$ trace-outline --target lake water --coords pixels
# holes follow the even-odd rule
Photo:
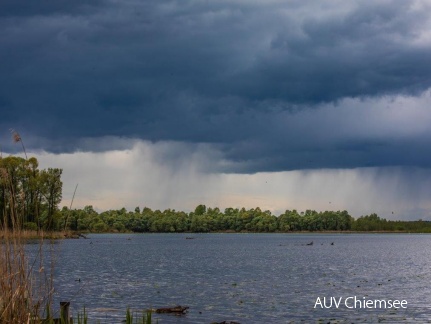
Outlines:
[[[61,300],[70,301],[74,315],[85,306],[92,323],[120,323],[125,317],[126,307],[136,310],[182,305],[191,307],[185,316],[154,314],[160,323],[206,323],[226,321],[236,321],[242,323],[293,323],[321,321],[325,323],[392,322],[428,322],[431,318],[431,235],[390,234],[121,234],[105,234],[101,235],[89,235],[87,240],[64,240],[54,246],[58,256],[55,267],[55,305]],[[359,301],[364,298],[372,300],[407,300],[407,308],[388,309],[370,308],[346,308],[345,298],[356,296]],[[315,306],[318,296],[322,302],[325,296],[328,306],[330,297],[343,298],[338,309],[334,304],[328,309]]]

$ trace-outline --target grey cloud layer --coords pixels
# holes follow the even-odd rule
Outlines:
[[[12,127],[29,134],[27,142],[34,148],[40,147],[56,152],[83,150],[99,151],[107,148],[95,139],[101,137],[139,138],[154,141],[174,141],[211,144],[230,162],[228,171],[247,172],[309,168],[401,165],[430,166],[430,158],[424,151],[430,134],[426,128],[422,133],[402,133],[403,129],[415,127],[415,111],[393,129],[389,115],[381,115],[380,110],[391,109],[394,114],[403,108],[392,103],[402,97],[416,98],[419,104],[428,105],[431,82],[431,21],[427,1],[349,1],[216,1],[81,1],[62,6],[53,1],[46,1],[36,7],[19,5],[20,1],[5,1],[0,6],[0,93],[1,127],[6,130]],[[426,109],[418,109],[428,119],[430,115]],[[366,104],[376,105],[370,110]]]

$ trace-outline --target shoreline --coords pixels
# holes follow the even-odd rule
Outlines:
[[[300,231],[282,232],[278,231],[272,232],[265,232],[243,231],[238,232],[232,231],[221,231],[199,232],[143,232],[121,232],[109,231],[107,232],[81,232],[85,235],[98,234],[123,234],[127,235],[134,234],[431,234],[431,233],[427,232],[396,231]]]
[[[17,231],[10,231],[0,230],[0,239],[11,238],[29,240],[51,240],[74,239],[87,239],[86,235],[99,234],[118,234],[122,235],[149,234],[186,234],[190,235],[203,234],[282,234],[291,235],[306,234],[317,235],[321,234],[325,235],[338,234],[410,234],[431,234],[431,233],[427,232],[397,231],[298,231],[282,232],[278,231],[272,232],[264,232],[242,231],[238,232],[232,231],[221,231],[199,232],[118,232],[114,231],[96,232],[83,232],[65,231],[41,232],[26,230],[15,232]]]

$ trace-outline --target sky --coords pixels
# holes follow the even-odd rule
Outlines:
[[[78,185],[73,207],[80,208],[90,204],[98,210],[143,207],[191,211],[199,204],[215,207],[261,207],[279,215],[287,209],[348,210],[354,218],[375,212],[388,219],[431,219],[431,14],[431,2],[427,0],[398,1],[290,0],[219,0],[81,0],[69,1],[45,0],[32,3],[25,0],[1,0],[0,7],[0,141],[2,154],[23,156],[21,147],[12,142],[10,129],[19,132],[28,153],[38,158],[41,168],[56,167],[63,169],[63,205],[70,206],[74,188]]]

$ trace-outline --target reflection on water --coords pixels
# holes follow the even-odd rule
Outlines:
[[[124,235],[90,235],[88,240],[64,240],[54,248],[58,254],[55,271],[56,303],[61,300],[71,300],[74,314],[85,306],[92,320],[99,320],[103,323],[119,323],[124,319],[127,306],[138,310],[179,305],[190,306],[188,314],[180,317],[161,314],[154,315],[162,323],[209,323],[214,321],[233,320],[243,323],[279,323],[323,320],[335,322],[425,322],[430,318],[431,246],[431,235],[324,234],[146,234]],[[344,297],[351,296],[370,299],[391,299],[408,300],[407,309],[349,309],[345,307],[325,309],[314,308],[317,298]]]

